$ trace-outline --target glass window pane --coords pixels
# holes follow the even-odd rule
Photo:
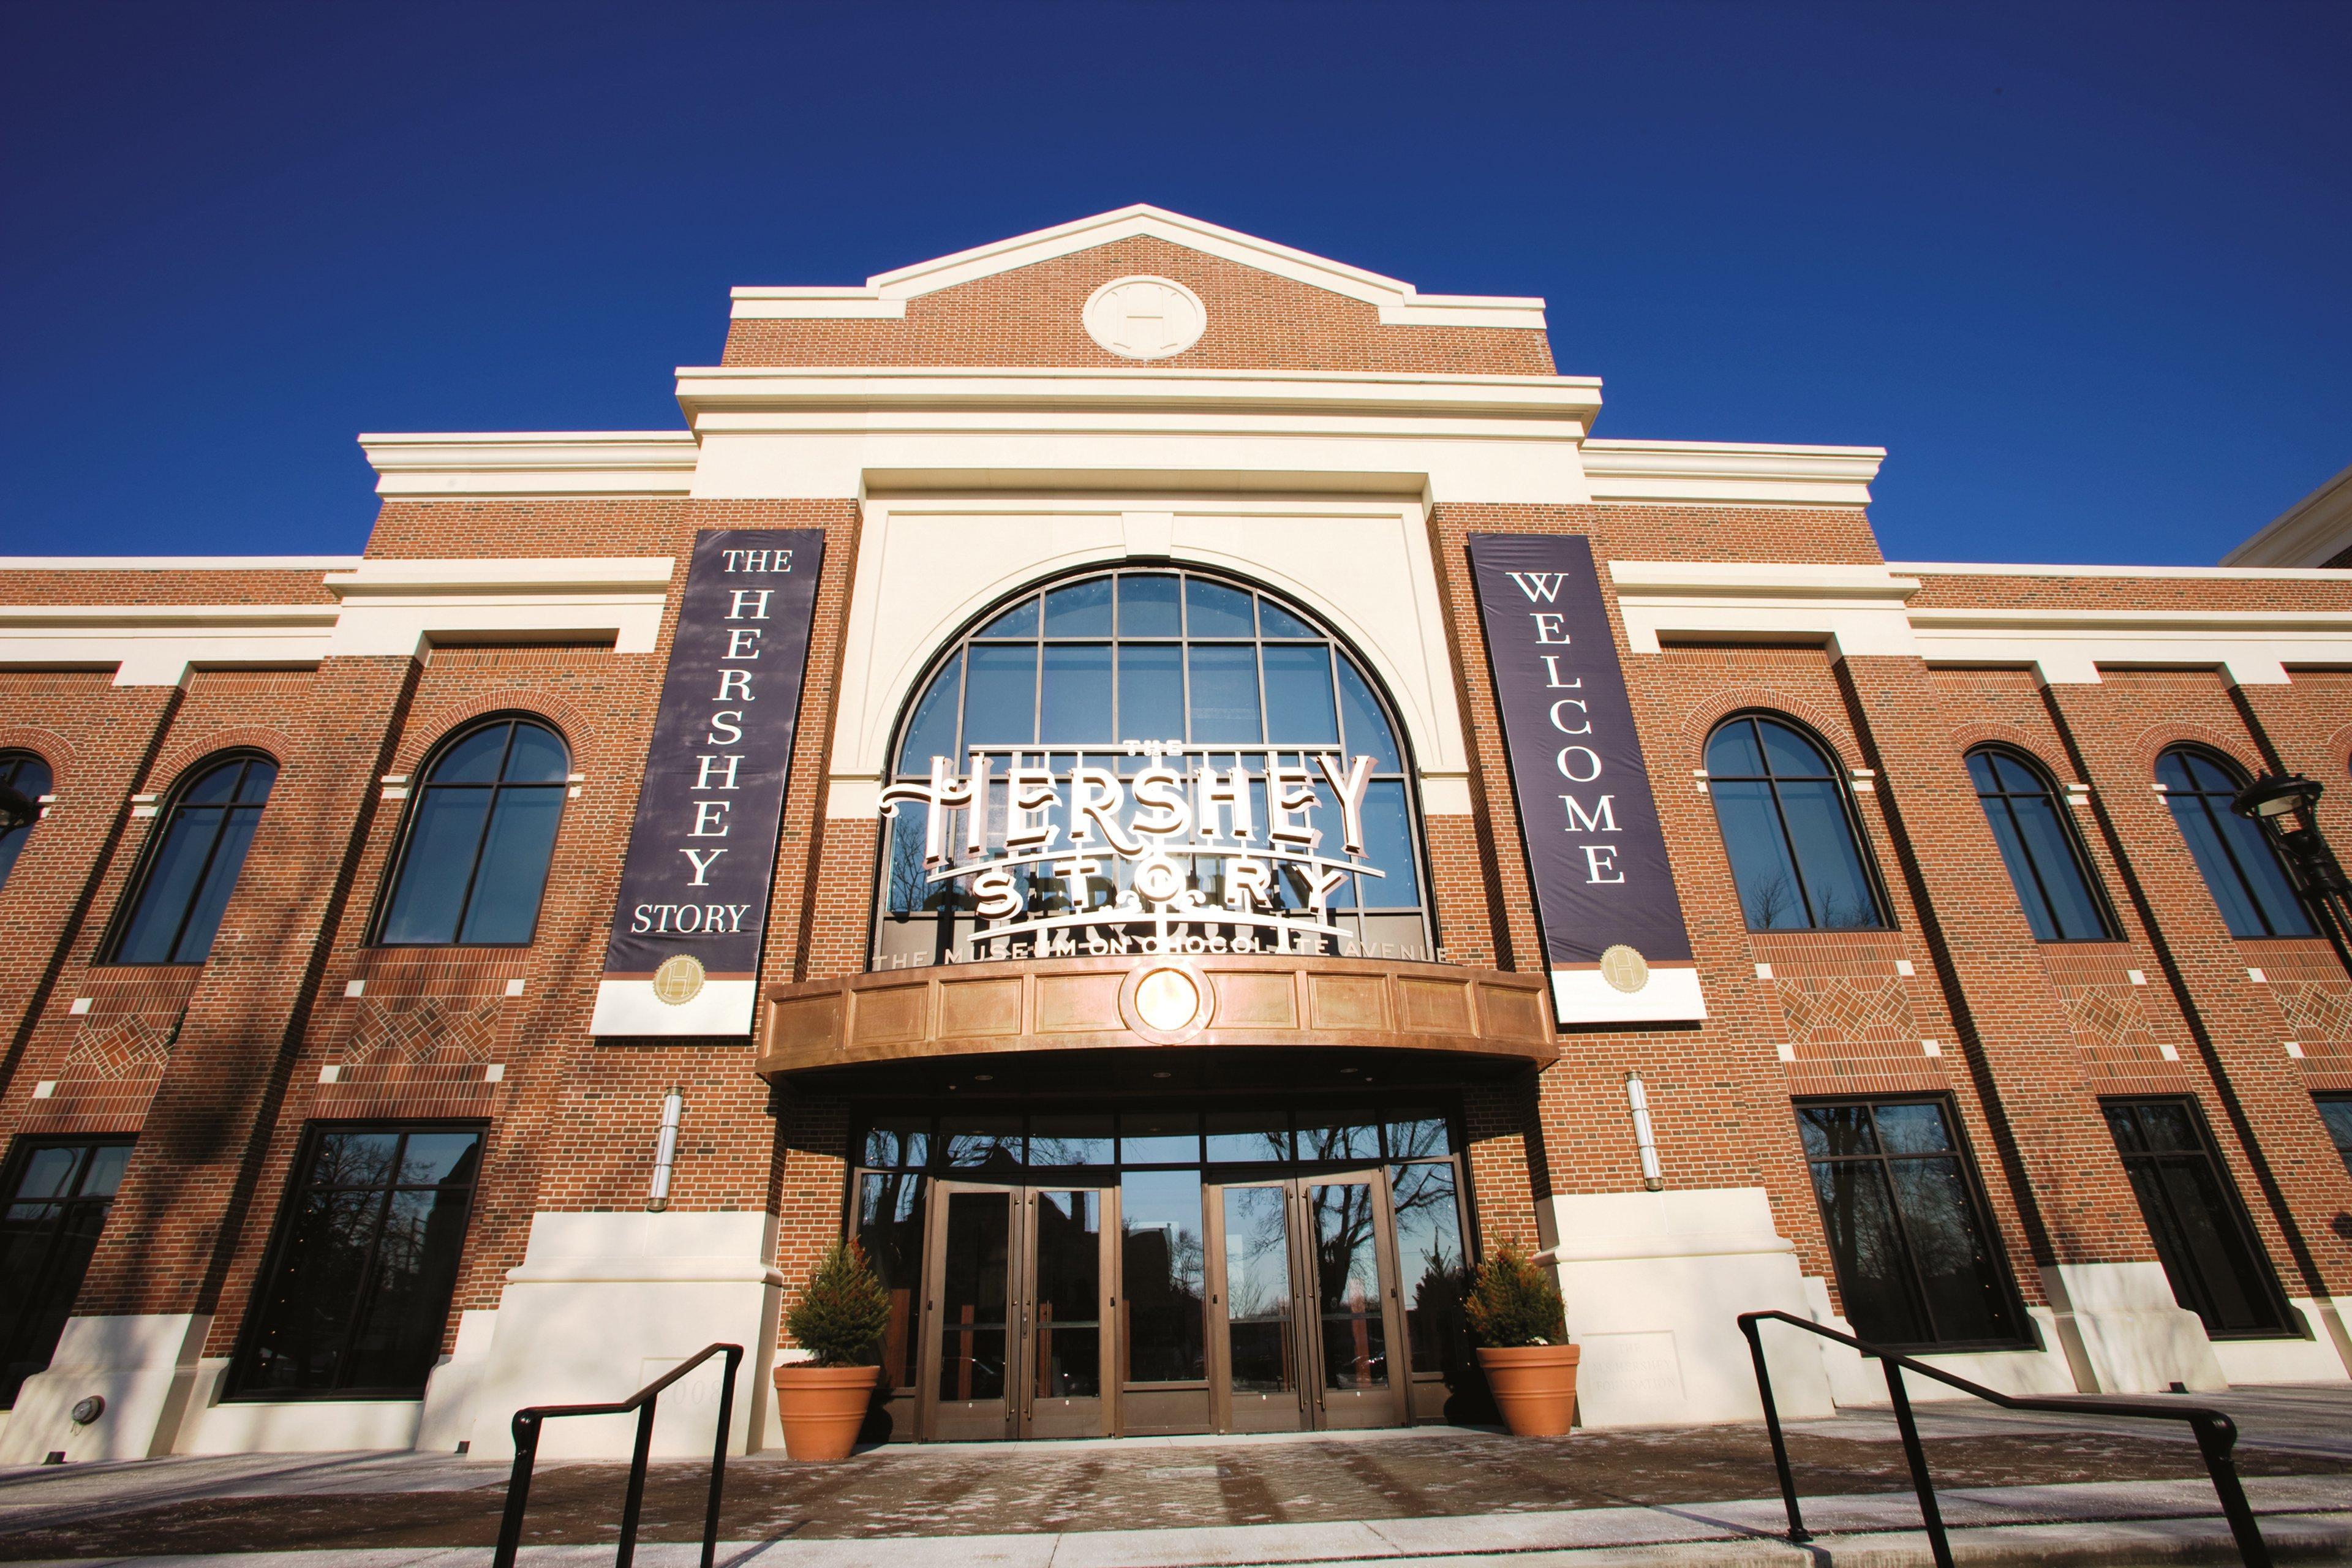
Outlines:
[[[1803,1106],[1798,1109],[1798,1118],[1803,1147],[1809,1155],[1822,1158],[1876,1153],[1878,1147],[1868,1108],[1860,1104]]]
[[[1386,875],[1380,879],[1362,878],[1364,904],[1372,907],[1418,907],[1421,901],[1416,864],[1411,839],[1404,783],[1399,781],[1372,783],[1368,788],[1363,806],[1367,859]],[[1327,846],[1327,854],[1338,847]]]
[[[1120,1193],[1127,1351],[1126,1380],[1130,1383],[1192,1381],[1205,1376],[1203,1240],[1201,1173],[1194,1169],[1177,1171],[1130,1171],[1121,1175]]]
[[[149,867],[140,894],[115,955],[118,962],[125,963],[169,963],[181,923],[199,889],[199,882],[227,812],[221,807],[175,808],[167,820],[163,838]]]
[[[1278,742],[1336,743],[1339,738],[1334,699],[1328,649],[1322,646],[1270,647],[1264,649],[1266,721],[1268,739]]]
[[[169,961],[188,964],[205,961],[226,905],[232,894],[260,818],[259,809],[244,805],[228,809],[209,866],[190,906],[184,926]]]
[[[189,805],[225,805],[235,799],[245,764],[240,759],[209,768],[189,784],[179,795],[180,802]]]
[[[942,1275],[940,1282],[941,1349],[939,1395],[944,1401],[964,1402],[1003,1398],[1010,1320],[1010,1198],[1003,1193],[965,1193],[948,1194]]]
[[[1055,644],[1044,648],[1042,740],[1048,742],[1104,742],[1118,739],[1112,715],[1112,655],[1108,644]]]
[[[9,1196],[11,1203],[68,1196],[72,1177],[86,1151],[79,1145],[37,1147],[26,1157],[18,1180]]]
[[[969,649],[963,710],[963,744],[967,746],[1034,742],[1037,652],[1033,646],[976,646]]]
[[[1889,1165],[1897,1204],[1928,1304],[1937,1340],[1960,1342],[2005,1338],[2015,1334],[2005,1283],[1969,1205],[1964,1171],[1957,1158],[1896,1160]],[[1906,1111],[1934,1107],[1902,1107]]]
[[[2067,825],[2061,818],[2054,803],[2046,795],[2015,798],[2009,804],[2016,815],[2018,828],[2048,896],[2057,935],[2067,940],[2094,940],[2108,934],[2103,910],[2088,882]]]
[[[341,1387],[394,1390],[421,1388],[437,1358],[462,1247],[470,1194],[467,1186],[404,1190],[393,1194],[381,1224],[374,1271],[358,1307],[347,1363],[337,1381]]]
[[[974,635],[983,638],[1034,638],[1038,631],[1038,601],[1034,595],[1005,610]]]
[[[1198,1161],[1200,1157],[1200,1116],[1191,1110],[1152,1113],[1129,1113],[1119,1116],[1120,1158],[1123,1163],[1152,1163]]]
[[[1881,923],[1874,892],[1844,811],[1839,785],[1832,780],[1778,784],[1783,815],[1801,873],[1814,926],[1825,929],[1858,929],[1874,927]]]
[[[2260,1279],[2261,1266],[2251,1251],[2210,1163],[2202,1158],[2166,1160],[2154,1167],[2170,1209],[2179,1257],[2165,1258],[2170,1274],[2176,1267],[2195,1276],[2194,1301],[2175,1279],[2177,1299],[2204,1318],[2209,1332],[2246,1332],[2273,1326],[2273,1314]]]
[[[867,1131],[862,1163],[868,1166],[920,1169],[928,1163],[929,1149],[929,1121],[928,1118],[900,1119],[878,1119]]]
[[[1023,1163],[1023,1137],[1018,1116],[953,1115],[943,1119],[940,1132],[948,1165],[959,1169],[1016,1169]]]
[[[2127,1154],[2147,1149],[2147,1142],[2139,1129],[2139,1123],[2129,1106],[2110,1104],[2103,1107],[2105,1116],[2120,1149]]]
[[[1258,742],[1262,738],[1255,647],[1245,646],[1193,646],[1190,649],[1192,741]]]
[[[1387,1124],[1387,1152],[1392,1158],[1410,1158],[1451,1154],[1450,1124],[1444,1116],[1420,1111],[1391,1113]]]
[[[1092,1190],[1039,1191],[1035,1205],[1035,1242],[1033,1269],[1036,1320],[1033,1339],[1033,1392],[1038,1398],[1093,1398],[1100,1395],[1103,1300],[1100,1193]]]
[[[236,795],[236,801],[243,804],[257,805],[265,802],[274,783],[277,772],[276,764],[261,757],[248,760]]]
[[[2042,777],[2020,759],[2004,752],[1979,753],[1990,756],[1996,779],[2002,790],[2015,794],[2048,795],[2050,791]]]
[[[470,1183],[477,1179],[480,1134],[473,1131],[435,1131],[411,1133],[403,1147],[397,1180],[403,1185],[436,1185],[449,1183]]]
[[[2216,819],[2231,840],[2235,858],[2272,933],[2282,936],[2308,936],[2315,933],[2305,909],[2261,826],[2231,810],[2226,801],[2214,801]]]
[[[499,789],[459,940],[467,942],[515,943],[529,942],[533,933],[564,799],[562,788],[540,785]]]
[[[1287,1205],[1284,1188],[1270,1186],[1235,1186],[1223,1189],[1223,1235],[1225,1301],[1232,1387],[1238,1393],[1286,1393],[1296,1387]]]
[[[1290,1150],[1287,1113],[1280,1110],[1210,1111],[1206,1118],[1206,1157],[1213,1162],[1249,1163],[1287,1161]]]
[[[2133,1108],[2147,1147],[2158,1151],[2200,1152],[2205,1145],[2188,1106],[2179,1102],[2152,1101],[2138,1103]]]
[[[1187,637],[1194,639],[1232,637],[1249,637],[1255,636],[1250,595],[1235,589],[1198,578],[1186,579]]]
[[[1389,1378],[1375,1238],[1375,1201],[1370,1183],[1349,1182],[1317,1184],[1307,1188],[1313,1231],[1318,1309],[1321,1317],[1324,1386],[1336,1390],[1386,1386]]]
[[[1261,595],[1258,599],[1261,637],[1266,638],[1320,638],[1323,635],[1268,597]]]
[[[1181,635],[1181,620],[1178,604],[1178,579],[1171,574],[1123,574],[1118,580],[1119,616],[1118,631],[1121,637],[1172,637]]]
[[[2210,757],[2195,752],[2182,753],[2191,786],[2205,793],[2233,795],[2244,784],[2234,770],[2225,768]]]
[[[957,701],[960,695],[963,653],[960,651],[950,659],[924,691],[909,721],[899,753],[898,772],[928,776],[932,756],[956,757]]]
[[[1468,1279],[1451,1162],[1391,1165],[1390,1173],[1391,1202],[1395,1221],[1401,1289],[1405,1306],[1408,1347],[1415,1373],[1450,1372],[1465,1363],[1461,1305]]]
[[[246,1386],[277,1390],[325,1389],[337,1385],[360,1287],[365,1279],[384,1194],[377,1189],[310,1190],[300,1194],[274,1282],[265,1292],[264,1318],[255,1345]]]
[[[2325,1097],[2317,1100],[2316,1103],[2324,1123],[2339,1154],[2343,1159],[2348,1171],[2352,1171],[2352,1097]]]
[[[1122,646],[1118,651],[1118,738],[1122,740],[1181,740],[1185,733],[1181,649],[1174,645]]]
[[[1708,742],[1706,763],[1711,779],[1760,777],[1765,773],[1762,754],[1755,741],[1753,719],[1741,718],[1729,721],[1718,729]]]
[[[1980,795],[1998,793],[2001,787],[1993,769],[1993,753],[1980,751],[1968,754],[1966,764],[1976,787]]]
[[[110,1197],[117,1192],[131,1152],[131,1143],[100,1145],[93,1151],[80,1181],[77,1195],[86,1198]]]
[[[497,780],[510,726],[502,722],[490,724],[475,731],[445,751],[434,764],[427,783],[488,783]]]
[[[1876,1130],[1885,1152],[1894,1154],[1934,1153],[1950,1150],[1952,1145],[1941,1107],[1931,1102],[1880,1103],[1874,1107]]]
[[[2231,934],[2243,938],[2267,935],[2262,914],[2238,874],[2218,826],[2204,800],[2192,795],[2168,795],[2167,804]]]
[[[1812,1164],[1816,1194],[1836,1268],[1845,1314],[1860,1339],[1896,1344],[1921,1343],[1929,1338],[1928,1327],[1920,1318],[1911,1298],[1883,1163],[1864,1159]]]
[[[321,1137],[309,1179],[310,1184],[323,1186],[383,1186],[391,1181],[399,1142],[399,1133],[387,1131],[334,1133]]]
[[[2197,787],[2189,775],[2183,752],[2168,752],[2159,757],[2156,770],[2158,782],[2165,785],[2168,791],[2192,791]]]
[[[537,724],[518,722],[502,776],[508,782],[562,784],[567,780],[569,770],[568,750],[553,732]]]
[[[492,793],[488,789],[428,787],[418,804],[381,940],[388,943],[447,943],[455,941],[462,904]]]
[[[2022,912],[2036,941],[2057,941],[2061,931],[2034,877],[2034,870],[2011,806],[2029,804],[1995,795],[1982,801],[1992,834]]]
[[[1735,782],[1713,777],[1710,788],[1748,927],[1751,930],[1801,929],[1810,922],[1807,906],[1773,803],[1770,784],[1761,782]]]
[[[1759,718],[1754,721],[1763,745],[1769,770],[1777,779],[1834,777],[1835,769],[1827,757],[1808,739],[1788,726],[1770,720]]]
[[[1380,1120],[1374,1113],[1361,1113],[1300,1117],[1297,1129],[1297,1157],[1302,1161],[1376,1160],[1380,1157],[1379,1136]]]
[[[1344,731],[1344,746],[1348,755],[1370,755],[1376,758],[1376,773],[1402,773],[1401,753],[1393,732],[1364,679],[1349,660],[1342,658],[1338,668]]]
[[[1099,1166],[1116,1163],[1112,1121],[1108,1113],[1081,1114],[1034,1115],[1031,1118],[1029,1163],[1034,1166]]]
[[[1113,579],[1102,576],[1052,590],[1045,595],[1044,636],[1050,637],[1111,635]]]
[[[891,1388],[908,1388],[917,1384],[919,1344],[916,1329],[924,1225],[924,1177],[912,1173],[870,1173],[863,1178],[859,1192],[857,1238],[890,1303],[890,1320],[884,1337],[881,1363]]]

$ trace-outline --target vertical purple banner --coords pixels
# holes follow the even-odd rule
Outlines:
[[[626,856],[591,1031],[599,1035],[734,1035],[750,1033],[782,815],[795,739],[824,538],[819,530],[723,530],[697,534]]]
[[[1472,534],[1468,549],[1559,1018],[1563,1025],[1704,1019],[1704,1000],[1589,542],[1577,535]]]

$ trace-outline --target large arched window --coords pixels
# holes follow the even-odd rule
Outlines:
[[[2039,767],[2020,754],[2000,747],[1981,747],[1969,753],[1966,762],[2006,867],[2034,936],[2039,942],[2110,940],[2115,934],[2071,821],[2058,806],[2053,789]]]
[[[15,793],[6,802],[9,809],[0,812],[0,888],[4,886],[38,817],[40,798],[52,790],[52,775],[47,762],[30,752],[0,752],[0,787]]]
[[[244,754],[212,762],[173,792],[137,875],[108,960],[125,964],[202,963],[206,958],[277,773],[277,764],[266,756]]]
[[[2157,764],[2157,778],[2168,805],[2232,936],[2243,938],[2310,936],[2315,931],[2279,859],[2257,824],[2231,810],[2231,802],[2248,782],[2232,763],[2200,749],[2180,745],[2163,752]]]
[[[569,751],[551,729],[526,719],[502,718],[478,725],[446,743],[423,772],[397,862],[378,941],[394,945],[528,944],[532,939],[567,790]]]
[[[1721,724],[1708,742],[1707,781],[1749,930],[1879,928],[1886,922],[1844,784],[1829,753],[1792,724],[1767,714],[1741,714]]]
[[[1328,901],[1334,923],[1373,950],[1428,957],[1433,950],[1424,903],[1418,818],[1399,731],[1372,683],[1347,647],[1297,608],[1236,582],[1192,571],[1156,568],[1105,572],[1027,593],[950,645],[920,688],[903,721],[892,767],[898,780],[927,780],[935,754],[963,763],[972,747],[1034,745],[1062,781],[1081,764],[1133,775],[1148,762],[1123,750],[1127,742],[1178,742],[1194,749],[1195,760],[1261,770],[1269,747],[1374,758],[1364,805],[1365,857],[1382,877],[1352,876]],[[894,810],[879,891],[877,957],[935,955],[974,930],[967,880],[928,882],[922,862],[927,807],[903,805]],[[1132,884],[1129,863],[1107,859],[1088,893],[1089,908],[1110,903]],[[1069,910],[1062,879],[1024,870],[1021,889],[1050,911]],[[1192,886],[1222,898],[1222,861],[1194,860]],[[1003,843],[1003,768],[997,768],[988,841]],[[1286,873],[1274,885],[1277,908],[1305,909],[1304,889]],[[1262,781],[1253,785],[1255,823],[1266,824]],[[1318,800],[1331,808],[1329,787],[1318,784]]]

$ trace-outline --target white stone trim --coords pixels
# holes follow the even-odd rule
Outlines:
[[[2296,581],[2352,584],[2352,574],[2341,570],[2259,567],[1963,563],[1941,562],[1888,562],[1888,570],[1912,575],[2002,576],[2061,578],[2166,579],[2224,582]]]
[[[1406,282],[1145,204],[1137,204],[875,275],[862,287],[739,287],[731,291],[734,319],[884,319],[903,316],[906,300],[1130,237],[1147,236],[1378,306],[1383,324],[1506,327],[1543,330],[1545,301],[1532,298],[1421,294]]]
[[[656,644],[674,560],[659,557],[368,560],[351,572],[328,574],[326,584],[341,602],[341,612],[325,651],[331,656],[415,656],[438,637],[485,637],[524,643],[611,636],[617,653],[651,652]]]
[[[1467,778],[1468,763],[1423,508],[1415,500],[1040,497],[1025,500],[945,496],[869,500],[849,606],[829,777],[879,780],[887,769],[889,737],[918,682],[944,643],[982,609],[1028,584],[1087,567],[1120,565],[1141,556],[1239,574],[1305,606],[1354,646],[1391,697],[1423,773]]]
[[[2348,466],[2223,556],[2224,566],[2312,566],[2333,556],[2352,542],[2352,468]]]
[[[378,476],[377,493],[383,497],[417,500],[536,496],[682,496],[688,493],[698,458],[697,441],[690,431],[618,431],[605,432],[362,434],[357,438]]]
[[[1658,653],[1662,637],[1688,636],[1830,646],[1844,656],[1916,656],[1917,647],[1906,607],[1919,583],[1869,565],[1612,561],[1609,564],[1631,652]]]
[[[1701,502],[1820,506],[1868,504],[1869,487],[1886,454],[1882,447],[1592,438],[1583,443],[1583,466],[1595,501]]]
[[[2046,684],[2097,682],[2099,666],[2219,668],[2234,685],[2283,684],[2289,680],[2284,664],[2352,665],[2352,611],[2235,611],[2192,609],[1987,608],[1972,606],[1915,606],[1909,613],[1921,655],[1931,662],[1958,665],[2032,665]]]
[[[333,605],[0,605],[0,664],[115,668],[115,686],[181,685],[191,667],[299,668],[313,666],[325,655],[337,612]]]
[[[363,557],[355,556],[0,556],[0,574],[21,571],[325,571],[346,570],[357,565]]]

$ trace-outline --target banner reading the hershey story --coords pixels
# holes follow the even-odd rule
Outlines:
[[[745,1035],[752,1028],[759,963],[805,669],[824,535],[819,530],[724,530],[697,535],[620,885],[615,917],[591,1026],[596,1035]]]
[[[1572,535],[1471,534],[1468,548],[1559,1021],[1564,1025],[1704,1019],[1704,1000],[1588,539]]]

